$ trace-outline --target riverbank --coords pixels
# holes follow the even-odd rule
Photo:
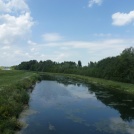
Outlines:
[[[37,81],[40,75],[57,76],[63,76],[82,82],[92,84],[96,86],[103,87],[107,90],[111,89],[114,90],[127,93],[128,94],[134,95],[134,84],[124,83],[101,79],[78,75],[70,74],[51,73],[37,72],[39,73],[27,71],[7,70],[9,71],[0,70],[0,133],[5,134],[14,134],[14,131],[21,128],[21,124],[17,120],[25,105],[27,105],[29,100],[29,96],[27,90],[29,88]]]
[[[14,134],[14,131],[17,129],[21,128],[21,124],[17,120],[24,107],[24,105],[27,105],[29,100],[29,96],[27,90],[29,88],[38,80],[39,76],[38,74],[32,72],[24,71],[13,71],[13,70],[8,71],[0,70],[0,133],[3,134]]]
[[[108,80],[97,78],[90,77],[86,76],[71,74],[67,74],[53,73],[40,73],[41,75],[45,74],[44,75],[56,76],[60,76],[58,75],[68,77],[72,79],[86,83],[92,84],[96,86],[102,87],[104,88],[118,91],[133,95],[134,95],[134,84],[126,83],[119,82],[115,81]]]

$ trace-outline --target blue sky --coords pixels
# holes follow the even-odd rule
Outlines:
[[[48,60],[48,59],[59,62],[68,61],[73,61],[78,62],[78,60],[81,60],[83,65],[87,65],[91,61],[98,61],[106,57],[119,55],[124,49],[130,47],[134,47],[134,0],[129,0],[129,2],[126,0],[118,1],[120,0],[40,0],[36,1],[30,0],[0,0],[0,62],[0,66],[9,66],[18,64],[23,61],[27,61],[35,59],[39,61],[42,60]]]

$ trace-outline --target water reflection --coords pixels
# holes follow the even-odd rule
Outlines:
[[[71,78],[65,78],[61,77],[60,79],[57,79],[58,83],[61,83],[67,86],[71,85],[69,84],[74,85],[80,87],[80,85],[85,86],[83,87],[88,87],[88,92],[90,93],[86,95],[84,92],[85,97],[89,97],[89,95],[90,94],[91,95],[91,93],[94,97],[94,94],[97,98],[99,100],[107,106],[108,106],[115,109],[116,111],[117,109],[120,114],[120,117],[125,121],[129,121],[129,122],[133,120],[134,118],[134,96],[129,94],[126,94],[122,92],[113,90],[106,89],[98,87],[95,86],[91,84],[92,85],[85,84],[72,80],[69,79]],[[80,95],[82,98],[82,93]],[[77,91],[76,94],[78,93]]]
[[[123,92],[109,90],[101,88],[96,87],[92,85],[89,89],[90,93],[91,91],[94,92],[98,100],[99,100],[105,104],[105,105],[115,109],[116,111],[117,109],[120,114],[120,116],[123,120],[131,122],[129,121],[132,121],[134,118],[134,96],[130,95],[131,94],[127,94],[121,93]]]
[[[22,134],[34,134],[38,133],[43,134],[41,133],[50,134],[71,134],[75,133],[80,134],[111,134],[115,133],[116,134],[133,134],[134,130],[134,123],[133,119],[134,117],[133,106],[134,97],[127,95],[122,94],[124,93],[115,92],[108,90],[96,87],[92,85],[83,84],[83,83],[59,76],[55,78],[57,79],[51,77],[44,80],[39,83],[37,83],[32,93],[29,105],[29,109],[37,112],[33,114],[29,115],[25,117],[25,121],[29,124],[26,128],[21,131]]]

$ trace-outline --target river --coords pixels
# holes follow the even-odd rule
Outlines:
[[[19,133],[24,134],[134,134],[134,98],[128,95],[114,91],[93,86],[94,85],[85,84],[75,81],[69,79],[61,78],[63,79],[51,80],[43,80],[37,83],[30,94],[29,106],[21,115],[20,121],[24,122],[25,126]]]

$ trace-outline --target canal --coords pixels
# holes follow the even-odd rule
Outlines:
[[[31,90],[30,97],[29,106],[21,115],[20,120],[25,124],[23,129],[19,132],[22,134],[134,134],[134,99],[132,96],[102,88],[87,84],[64,78],[60,78],[56,80],[43,80],[37,83],[32,91]]]

